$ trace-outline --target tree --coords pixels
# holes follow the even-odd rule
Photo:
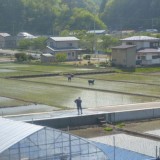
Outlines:
[[[28,56],[24,53],[16,53],[15,56],[18,62],[23,62],[28,60]]]
[[[118,39],[111,36],[103,36],[102,39],[101,46],[103,50],[104,50],[111,47],[118,45],[120,43]]]
[[[57,53],[55,57],[57,62],[62,62],[66,61],[67,57],[66,53]]]
[[[34,49],[38,50],[42,50],[45,49],[46,45],[46,39],[48,38],[44,37],[37,37],[39,38],[31,39],[24,39],[20,40],[18,44],[18,48],[23,50],[24,49],[33,49],[34,51]]]

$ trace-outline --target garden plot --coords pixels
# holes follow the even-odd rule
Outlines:
[[[67,77],[59,76],[55,77],[49,77],[33,78],[25,79],[26,81],[39,82],[48,84],[52,84],[57,85],[55,84],[61,85],[73,87],[75,87],[89,89],[100,91],[111,92],[123,93],[127,94],[127,93],[131,94],[140,95],[155,97],[160,97],[159,92],[160,94],[160,85],[156,86],[155,85],[139,84],[135,83],[119,82],[106,81],[102,80],[97,80],[95,81],[95,85],[88,85],[88,81],[87,79],[77,78],[78,77],[73,78],[71,82],[68,82]]]

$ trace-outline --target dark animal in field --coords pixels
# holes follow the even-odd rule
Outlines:
[[[70,76],[68,76],[68,81],[71,82],[72,77]]]
[[[96,80],[88,80],[88,84],[90,85],[94,85],[94,81]]]
[[[68,81],[68,82],[72,82],[71,81],[74,76],[74,74],[69,74],[67,75]]]

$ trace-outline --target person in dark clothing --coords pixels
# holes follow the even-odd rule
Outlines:
[[[82,111],[82,106],[81,105],[82,101],[80,97],[78,98],[73,102],[75,102],[77,106],[78,116],[80,113],[81,111],[81,114],[83,114]]]

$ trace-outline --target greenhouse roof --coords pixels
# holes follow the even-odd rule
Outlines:
[[[0,118],[0,153],[2,153],[2,152],[10,147],[21,140],[34,133],[40,130],[45,127],[41,126],[37,126],[35,125],[22,122],[10,120],[8,119]]]

